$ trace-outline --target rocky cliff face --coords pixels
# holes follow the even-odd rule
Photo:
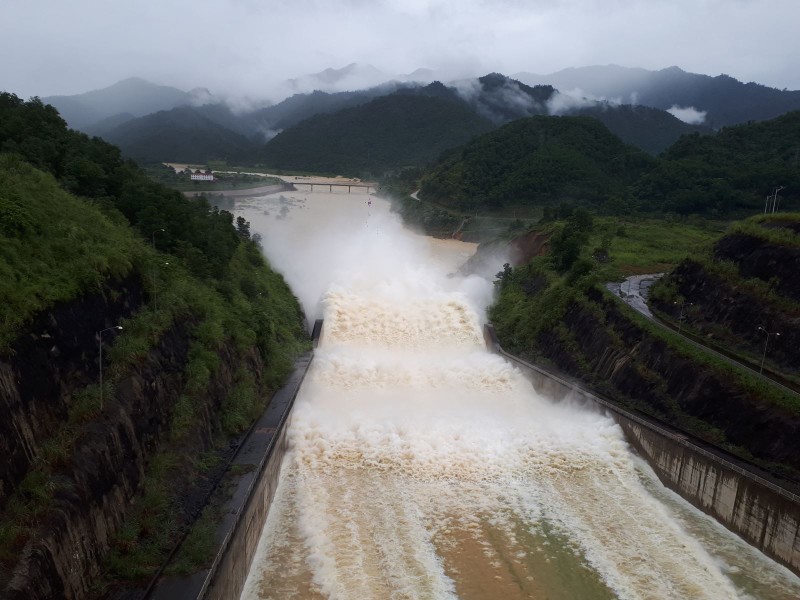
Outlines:
[[[0,422],[0,455],[5,458],[0,466],[0,509],[28,471],[31,464],[36,459],[42,443],[65,420],[74,392],[97,380],[99,368],[97,332],[134,313],[142,303],[142,284],[135,277],[122,281],[113,283],[114,294],[109,286],[96,293],[87,295],[74,302],[57,306],[39,316],[15,342],[7,356],[0,356],[0,404],[4,417]],[[110,342],[112,332],[105,332],[105,343]]]
[[[787,303],[774,303],[755,295],[752,290],[736,281],[730,281],[706,270],[703,265],[695,261],[685,260],[667,276],[665,283],[673,284],[676,290],[692,307],[684,311],[685,322],[702,336],[724,348],[728,347],[733,350],[746,349],[753,357],[760,357],[764,348],[765,337],[759,326],[773,332],[780,332],[781,336],[771,337],[769,344],[769,359],[787,373],[796,372],[800,363],[800,305],[793,311],[787,309]],[[678,320],[680,307],[655,297],[650,300],[653,307]],[[789,288],[794,285],[795,281],[787,281],[784,287]],[[794,279],[800,282],[800,278],[795,275]]]
[[[768,338],[767,367],[780,376],[800,374],[800,240],[797,236],[800,222],[788,218],[784,220],[769,220],[750,224],[750,230],[730,232],[716,243],[713,250],[713,262],[686,259],[657,286],[670,293],[654,293],[650,301],[654,308],[677,319],[679,315],[679,307],[673,303],[676,295],[682,297],[687,304],[683,314],[691,329],[716,345],[720,351],[744,355],[758,368],[762,358],[767,340],[764,331],[781,334]]]
[[[117,382],[113,397],[107,399],[101,414],[83,425],[72,446],[70,458],[59,465],[47,484],[54,487],[53,501],[34,535],[20,541],[17,564],[6,568],[0,579],[1,596],[14,599],[83,598],[89,593],[113,534],[117,531],[144,477],[148,463],[169,430],[170,416],[185,384],[183,372],[190,346],[192,322],[176,322],[135,366]],[[42,449],[67,416],[75,391],[96,380],[98,345],[95,332],[134,312],[142,302],[141,286],[134,279],[115,286],[115,293],[98,293],[58,307],[41,316],[15,344],[13,354],[0,359],[0,403],[7,417],[0,422],[0,443],[5,456],[11,459],[2,465],[2,497],[5,501],[41,455]],[[204,396],[195,399],[199,425],[190,436],[200,451],[210,443],[218,409],[235,380],[235,374],[243,361],[259,381],[262,363],[256,350],[243,354],[230,345],[220,352],[221,364]]]
[[[624,315],[614,301],[595,290],[590,290],[589,305],[573,302],[563,316],[563,331],[549,330],[541,335],[538,346],[543,354],[567,374],[589,382],[602,393],[621,400],[632,406],[689,430],[713,443],[722,442],[713,429],[719,429],[727,443],[744,448],[762,463],[778,463],[786,466],[785,471],[800,482],[800,458],[796,452],[796,440],[800,432],[800,418],[776,406],[771,406],[752,396],[730,379],[716,373],[684,356],[660,339],[649,334]]]
[[[775,281],[777,293],[800,302],[800,248],[774,244],[757,237],[740,233],[736,233],[724,237],[715,246],[714,253],[716,258],[735,262],[738,266],[741,277],[746,278],[755,277],[764,281]],[[796,224],[787,224],[788,229],[794,230]]]

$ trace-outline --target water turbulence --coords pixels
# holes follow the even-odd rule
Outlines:
[[[395,268],[391,272],[353,273],[332,284],[324,297],[324,336],[294,409],[282,476],[243,597],[276,599],[497,598],[675,598],[798,597],[797,580],[661,488],[650,471],[629,450],[618,427],[605,415],[539,397],[516,369],[484,349],[473,281],[446,278],[437,269],[416,265]]]

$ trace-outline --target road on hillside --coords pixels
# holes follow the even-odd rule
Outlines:
[[[623,283],[615,282],[607,283],[606,288],[613,293],[615,297],[626,303],[659,327],[681,336],[684,340],[698,348],[719,358],[733,366],[745,369],[756,376],[763,377],[768,381],[782,390],[793,395],[798,395],[798,392],[773,379],[768,372],[762,374],[747,364],[725,355],[682,334],[666,325],[655,317],[647,305],[647,296],[651,285],[664,275],[662,273],[639,275],[628,277]]]

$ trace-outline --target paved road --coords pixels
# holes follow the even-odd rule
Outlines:
[[[622,283],[609,283],[605,285],[612,293],[621,298],[635,309],[650,319],[655,318],[646,303],[647,294],[651,285],[657,280],[663,276],[663,273],[648,274],[629,277]]]
[[[768,373],[761,374],[749,365],[732,358],[679,333],[655,318],[649,309],[646,300],[650,286],[664,274],[662,272],[657,274],[648,274],[629,277],[622,283],[607,283],[606,288],[618,297],[658,326],[681,336],[684,340],[698,348],[717,357],[733,366],[745,369],[756,376],[762,376],[768,381],[782,390],[790,394],[799,395],[796,391],[772,379]]]

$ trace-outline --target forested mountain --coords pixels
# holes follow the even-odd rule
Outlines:
[[[600,103],[594,106],[581,108],[564,113],[570,115],[593,117],[603,123],[607,128],[624,142],[637,147],[653,155],[657,155],[667,149],[683,135],[694,133],[711,133],[708,127],[686,124],[665,111],[640,105],[614,105]]]
[[[675,67],[658,72],[610,66],[565,70],[552,76],[551,81],[567,91],[580,85],[588,97],[568,95],[549,85],[531,86],[496,72],[476,79],[425,85],[395,82],[356,92],[296,94],[274,105],[252,110],[235,110],[208,94],[192,94],[134,79],[84,95],[55,98],[72,115],[90,110],[94,124],[81,126],[88,133],[99,135],[120,146],[126,155],[145,162],[167,161],[206,162],[217,159],[306,171],[319,170],[377,175],[399,166],[427,164],[441,152],[467,140],[474,134],[518,119],[538,115],[588,116],[598,120],[623,141],[656,156],[686,134],[711,132],[710,124],[719,125],[745,117],[759,119],[792,106],[800,92],[782,92],[754,84],[745,85],[725,76],[714,78],[686,73]],[[433,100],[389,100],[387,105],[405,104],[402,110],[396,106],[383,117],[369,102],[393,96],[426,97],[452,103],[454,114],[444,114],[444,121],[437,125],[430,114],[411,115],[415,108],[436,113]],[[707,122],[691,125],[664,111],[675,105],[689,107],[688,112],[700,121],[708,111]],[[421,136],[413,140],[398,122],[401,113],[417,123],[427,123]],[[136,119],[147,106],[177,103],[184,105]],[[469,123],[461,134],[451,128],[455,119]],[[522,74],[529,81],[544,81],[542,77]],[[434,140],[428,149],[421,148],[423,140]],[[614,100],[596,100],[593,96],[606,96]],[[338,139],[321,138],[326,131]],[[153,95],[145,104],[141,96]],[[114,111],[98,120],[103,111]],[[327,152],[338,156],[321,157]]]
[[[139,78],[128,78],[105,88],[71,96],[52,96],[43,98],[44,103],[54,105],[70,127],[81,130],[104,119],[123,113],[128,113],[137,117],[187,104],[191,101],[191,94],[173,87],[157,85]]]
[[[377,176],[387,170],[410,165],[422,165],[432,160],[445,150],[464,143],[474,136],[492,129],[492,123],[478,115],[462,102],[421,94],[398,93],[375,99],[362,106],[346,109],[332,115],[322,114],[314,116],[279,134],[268,143],[260,155],[260,161],[272,168],[312,171],[341,174]]]
[[[714,77],[686,72],[675,66],[657,71],[608,65],[566,69],[549,75],[538,75],[527,73],[517,73],[514,77],[528,84],[549,84],[563,91],[579,89],[584,93],[608,99],[616,99],[625,103],[640,104],[666,110],[674,106],[689,107],[706,112],[705,124],[715,128],[746,122],[771,119],[790,111],[800,110],[800,91],[779,90],[755,83],[743,83],[725,74]]]
[[[628,185],[654,166],[655,161],[642,151],[623,143],[598,121],[588,117],[553,117],[537,116],[515,121],[475,139],[433,167],[421,182],[420,198],[454,206],[464,210],[478,206],[495,208],[514,203],[547,203],[570,200],[575,201],[598,202],[612,196],[624,195]]]
[[[477,79],[455,82],[446,88],[462,99],[478,114],[490,120],[498,126],[519,118],[548,113],[548,103],[555,91],[551,86],[540,86],[532,87],[498,73],[492,73]]]
[[[276,133],[315,115],[333,113],[343,109],[364,104],[375,97],[393,90],[395,88],[382,89],[374,88],[369,90],[350,92],[329,93],[318,91],[306,94],[296,94],[272,106],[256,110],[250,115],[250,119],[264,132],[271,131]]]
[[[431,168],[421,181],[420,197],[464,209],[475,207],[499,207],[513,203],[547,204],[556,201],[593,202],[601,212],[617,214],[639,211],[717,216],[757,212],[763,209],[766,196],[782,185],[781,197],[785,208],[795,207],[800,191],[800,114],[800,110],[770,121],[729,127],[713,135],[690,134],[682,137],[658,159],[651,158],[632,147],[624,144],[595,119],[584,117],[535,117],[516,121],[480,137],[452,153]]]
[[[197,109],[190,107],[180,107],[167,111],[163,111],[125,122],[103,133],[102,138],[120,147],[124,155],[142,162],[162,162],[169,161],[199,163],[205,164],[209,160],[250,161],[256,153],[258,145],[242,135],[220,125],[202,115]]]
[[[683,137],[665,152],[656,169],[646,175],[636,186],[636,193],[643,203],[652,204],[666,210],[681,213],[703,212],[712,210],[720,214],[742,208],[758,210],[764,206],[765,196],[779,186],[786,186],[781,195],[785,202],[792,203],[800,193],[800,111],[794,111],[770,121],[727,127],[712,136],[691,135]]]
[[[289,127],[268,144],[261,158],[268,166],[309,171],[322,169],[329,172],[379,175],[385,170],[403,166],[422,165],[436,157],[439,152],[452,148],[476,134],[520,118],[549,113],[548,103],[556,92],[551,86],[531,87],[496,73],[475,80],[463,81],[451,86],[437,82],[424,86],[401,87],[393,94],[353,108]],[[575,114],[585,114],[606,123],[611,131],[626,141],[653,153],[660,152],[684,133],[702,130],[685,124],[663,111],[641,107],[603,105],[574,109]],[[313,97],[306,97],[307,106],[331,106],[334,95],[316,94],[315,102],[308,102]],[[411,136],[413,129],[402,126],[403,118],[420,125],[419,136]],[[357,102],[359,97],[352,94],[339,94],[343,102]],[[449,104],[453,112],[443,111],[439,103],[421,98],[435,99]],[[465,127],[462,131],[452,127],[458,119],[464,119]],[[293,97],[293,103],[300,103],[302,97]],[[436,114],[441,114],[444,120],[436,122]],[[397,100],[401,97],[418,98],[414,100]],[[273,111],[274,106],[261,112]]]

